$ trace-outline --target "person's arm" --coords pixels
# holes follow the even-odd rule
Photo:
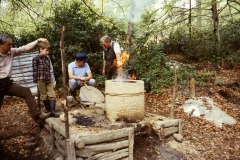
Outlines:
[[[80,77],[73,75],[73,72],[71,71],[68,72],[69,78],[70,79],[74,79],[83,81],[87,81],[86,80],[87,77]]]
[[[105,72],[106,60],[104,58],[103,63],[103,68],[102,73],[105,77]]]
[[[90,71],[88,74],[87,72],[87,77],[84,77],[87,79],[84,81],[87,81],[91,79],[92,79],[92,73]]]
[[[39,42],[47,42],[48,44],[48,40],[44,38],[40,38],[36,40],[30,43],[29,43],[25,46],[25,50],[28,51],[32,50],[38,43]]]

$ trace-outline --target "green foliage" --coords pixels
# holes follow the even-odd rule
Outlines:
[[[230,60],[230,61],[232,65],[239,64],[240,64],[240,50],[238,50],[237,53],[233,53],[227,56],[229,57],[226,57],[226,60]]]
[[[134,42],[135,43],[137,47],[135,49],[131,50],[131,54],[129,63],[126,69],[136,69],[139,77],[142,78],[150,78],[151,84],[151,88],[152,92],[156,93],[162,91],[161,87],[169,87],[173,85],[174,80],[174,76],[173,63],[165,63],[165,60],[166,56],[162,51],[163,46],[157,43],[149,42],[151,43],[146,43],[147,38],[146,37],[142,37],[140,38],[136,38]],[[185,81],[189,75],[196,80],[196,85],[202,84],[205,82],[203,81],[208,81],[211,76],[214,74],[208,73],[199,74],[194,67],[188,64],[184,64],[179,66],[178,65],[177,74],[177,79],[179,84],[184,84]]]

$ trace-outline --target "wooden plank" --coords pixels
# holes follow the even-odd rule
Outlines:
[[[128,156],[129,160],[133,160],[133,154],[134,140],[134,129],[132,128],[133,129],[129,130],[128,140],[129,144],[129,155]]]
[[[118,151],[107,154],[99,158],[101,160],[113,160],[125,157],[127,157],[129,153],[128,154],[129,149],[127,147],[126,149],[118,150]]]
[[[75,151],[74,141],[71,139],[66,139],[66,148],[67,160],[76,160],[76,156]]]
[[[123,140],[125,141],[121,141],[112,143],[108,142],[110,143],[97,144],[93,145],[87,145],[84,147],[87,151],[88,150],[95,152],[100,152],[111,151],[111,150],[113,151],[124,148],[128,147],[129,143],[129,140]]]
[[[107,151],[109,152],[105,152],[97,154],[92,157],[91,156],[91,160],[95,160],[100,158],[101,157],[113,152],[114,151]]]
[[[157,130],[160,129],[162,124],[164,124],[164,126],[165,128],[174,126],[178,126],[179,124],[179,120],[181,119],[168,119],[170,120],[158,121],[154,121],[153,124],[153,128]]]
[[[124,129],[113,130],[102,132],[97,134],[83,135],[78,135],[78,139],[81,141],[82,141],[86,144],[95,144],[103,142],[111,141],[117,139],[125,137],[128,137],[128,133],[131,128],[122,128]]]
[[[171,127],[169,128],[164,128],[164,137],[165,137],[174,133],[178,132],[178,127]]]

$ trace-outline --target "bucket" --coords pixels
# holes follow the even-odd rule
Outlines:
[[[151,90],[150,78],[142,78],[141,80],[145,81],[144,82],[144,90],[147,92],[145,93],[149,93]]]

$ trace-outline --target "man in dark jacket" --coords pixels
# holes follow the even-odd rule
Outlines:
[[[117,70],[117,65],[119,66],[123,65],[122,64],[120,60],[121,52],[120,46],[117,42],[113,41],[110,40],[112,39],[108,36],[103,36],[100,40],[100,41],[103,46],[103,67],[102,74],[107,76],[107,79],[113,79],[117,78],[118,75]],[[114,62],[115,60],[115,64]]]

